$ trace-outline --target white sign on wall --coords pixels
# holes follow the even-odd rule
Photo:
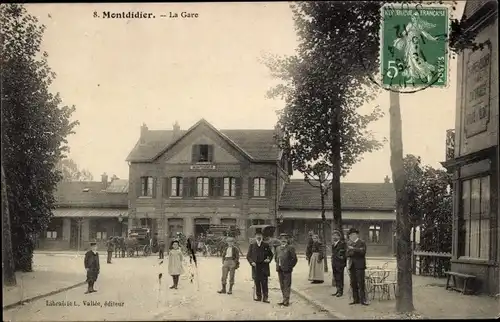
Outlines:
[[[487,130],[487,126],[490,118],[490,87],[491,81],[490,77],[491,67],[491,46],[489,45],[482,50],[478,50],[474,52],[470,52],[467,59],[465,74],[465,91],[464,114],[464,131],[467,138],[471,137]]]

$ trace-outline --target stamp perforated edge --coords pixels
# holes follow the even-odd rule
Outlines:
[[[383,65],[382,61],[383,55],[383,47],[384,21],[384,9],[388,7],[392,7],[396,9],[406,7],[422,7],[422,9],[429,8],[446,8],[446,17],[447,25],[446,23],[447,35],[446,40],[447,44],[445,53],[447,57],[445,71],[447,75],[447,80],[445,85],[433,86],[418,85],[414,86],[408,86],[405,88],[409,91],[432,89],[450,89],[451,73],[450,63],[453,59],[449,44],[449,37],[451,33],[451,28],[450,19],[453,5],[449,2],[445,2],[441,4],[427,3],[424,1],[420,2],[406,1],[400,1],[402,2],[386,3],[381,6],[379,13],[380,22],[379,37],[379,72],[376,79],[380,82],[380,86],[385,89],[398,89],[402,94],[405,91],[397,84],[391,85],[393,86],[384,85],[383,80]]]

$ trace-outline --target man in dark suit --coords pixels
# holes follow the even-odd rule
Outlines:
[[[113,237],[110,237],[108,241],[106,242],[107,248],[107,263],[112,263],[112,255],[115,248],[115,243],[114,245]]]
[[[261,232],[257,232],[255,235],[255,242],[250,244],[247,254],[247,259],[252,267],[252,277],[254,281],[256,293],[257,297],[253,300],[269,303],[268,296],[268,278],[270,275],[270,270],[269,263],[272,261],[273,255],[270,245],[263,241],[263,237]]]
[[[359,238],[359,231],[355,228],[351,228],[348,233],[349,239],[347,246],[347,265],[351,282],[351,286],[353,294],[353,301],[349,305],[357,304],[368,305],[366,300],[365,285],[366,254],[366,243]]]
[[[308,262],[309,264],[310,262],[310,258],[312,255],[312,248],[314,243],[313,238],[313,231],[309,231],[308,235],[308,239],[306,249],[306,258]]]
[[[336,289],[336,293],[332,294],[332,296],[340,297],[343,295],[344,283],[344,271],[346,264],[346,244],[342,237],[341,231],[334,230],[332,234],[332,259],[331,259],[333,278],[335,283]]]
[[[221,280],[222,284],[222,289],[217,293],[222,294],[226,294],[226,286],[228,275],[229,273],[229,289],[227,290],[227,294],[232,294],[233,285],[234,285],[235,272],[239,267],[239,250],[234,244],[235,241],[233,237],[227,237],[227,247],[225,247],[222,253],[223,254],[222,259],[222,276]]]
[[[277,270],[281,289],[283,297],[283,301],[277,304],[284,306],[289,306],[292,278],[292,273],[293,269],[297,263],[297,258],[295,250],[293,246],[289,245],[288,234],[281,234],[280,237],[281,245],[277,247],[275,255],[276,269]]]
[[[91,249],[86,252],[84,260],[84,266],[86,270],[87,274],[88,289],[85,294],[96,292],[94,288],[94,284],[96,281],[100,271],[99,259],[99,255],[97,251],[97,245],[95,241],[90,243]]]

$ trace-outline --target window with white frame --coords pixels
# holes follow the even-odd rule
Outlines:
[[[180,177],[172,177],[171,180],[171,196],[174,197],[178,197],[182,196],[183,190],[183,179]]]
[[[47,231],[46,234],[46,238],[49,239],[57,239],[57,231]]]
[[[106,240],[107,238],[107,232],[105,231],[100,231],[96,232],[96,239],[101,240]]]
[[[253,196],[256,197],[265,197],[266,195],[266,179],[264,178],[254,178],[253,185]]]
[[[230,177],[224,177],[223,180],[223,196],[226,197],[232,197],[236,196],[236,178]]]
[[[374,224],[373,224],[369,226],[369,230],[368,232],[369,236],[368,237],[368,241],[371,243],[380,243],[380,233],[381,229],[380,225]]]
[[[153,195],[153,184],[154,178],[152,177],[141,177],[141,196],[146,197],[152,197]]]
[[[461,226],[461,238],[459,238],[460,245],[459,250],[459,255],[465,257],[483,259],[489,259],[490,241],[490,175],[462,181],[462,196],[461,213],[459,218]]]
[[[209,195],[209,178],[205,177],[198,177],[197,180],[197,196],[200,197],[208,197]]]

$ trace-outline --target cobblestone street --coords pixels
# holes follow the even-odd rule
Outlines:
[[[4,320],[16,321],[101,320],[200,320],[287,319],[328,319],[332,317],[292,294],[291,306],[286,309],[275,304],[282,299],[274,272],[272,272],[270,283],[270,304],[252,301],[252,284],[250,269],[245,260],[236,274],[236,283],[232,295],[220,295],[216,293],[220,286],[220,275],[221,265],[220,258],[199,258],[199,290],[196,279],[191,284],[187,273],[181,277],[178,290],[170,290],[171,278],[167,272],[167,262],[160,266],[157,257],[113,259],[113,264],[106,264],[105,258],[101,256],[101,273],[96,284],[97,293],[84,294],[86,287],[82,286],[68,291],[50,296],[4,312]],[[52,257],[52,260],[63,263],[70,260],[70,256]],[[71,303],[71,306],[51,306],[51,301]],[[160,291],[159,289],[158,275],[161,271],[163,275]],[[115,302],[118,306],[106,306],[107,302]],[[84,271],[82,262],[82,278],[84,278]],[[92,306],[87,306],[84,301],[89,302]]]

